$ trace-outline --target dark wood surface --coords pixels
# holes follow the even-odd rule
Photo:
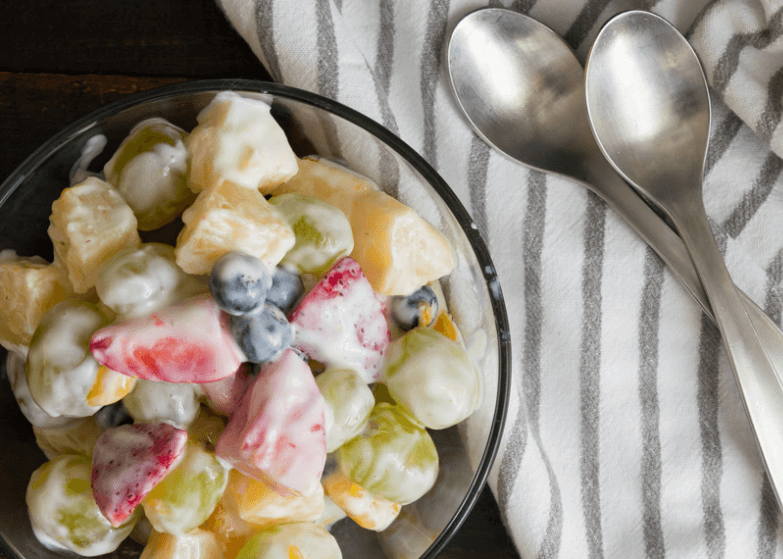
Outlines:
[[[0,181],[47,139],[65,125],[109,102],[141,90],[187,80],[224,77],[269,80],[269,76],[247,45],[233,29],[212,0],[25,0],[20,2],[3,2],[0,20]],[[467,521],[440,556],[447,559],[473,559],[477,558],[510,559],[519,557],[502,524],[496,503],[489,490],[485,489]]]

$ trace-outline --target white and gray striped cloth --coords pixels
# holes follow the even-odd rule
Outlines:
[[[522,558],[716,558],[783,557],[782,517],[766,480],[717,330],[653,254],[607,207],[578,184],[525,169],[492,151],[472,133],[450,97],[442,67],[442,49],[447,30],[461,15],[488,4],[522,11],[555,29],[583,59],[594,36],[607,17],[626,8],[648,9],[668,19],[690,39],[703,61],[714,97],[713,130],[705,183],[706,206],[736,283],[778,322],[781,318],[783,281],[783,140],[783,0],[520,0],[516,1],[440,0],[218,0],[231,21],[278,82],[321,93],[363,112],[391,129],[435,166],[468,208],[489,244],[507,302],[513,342],[513,387],[509,420],[489,482]]]

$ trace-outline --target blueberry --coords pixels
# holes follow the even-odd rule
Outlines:
[[[133,423],[133,419],[121,400],[116,403],[102,407],[95,415],[95,417],[100,425],[105,429],[121,425]]]
[[[290,312],[304,290],[302,279],[297,273],[289,271],[281,267],[275,267],[272,276],[272,285],[267,295],[267,302],[275,305],[286,313]]]
[[[255,363],[263,363],[277,359],[291,343],[293,338],[293,331],[284,313],[276,306],[265,302],[261,307],[252,313],[230,316],[229,321],[230,329],[235,340],[249,361]]]
[[[393,318],[402,329],[407,331],[417,326],[430,326],[434,321],[438,312],[438,300],[436,294],[430,287],[425,285],[407,296],[396,296],[392,298],[390,307]]]
[[[240,252],[229,252],[219,258],[212,267],[209,280],[210,291],[218,306],[224,311],[232,315],[238,315],[251,312],[259,308],[265,301],[272,282],[269,270],[263,261],[253,256]]]
[[[291,348],[298,357],[304,361],[304,362],[309,363],[309,357],[301,350],[295,347]]]

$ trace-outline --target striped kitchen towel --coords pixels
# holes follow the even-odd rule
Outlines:
[[[583,60],[600,25],[618,10],[646,8],[668,19],[689,38],[701,57],[714,94],[713,125],[705,185],[706,206],[735,282],[776,320],[780,321],[783,272],[783,131],[779,125],[783,106],[783,4],[780,0],[525,0],[509,1],[447,0],[216,0],[276,80],[328,96],[371,116],[400,136],[436,168],[466,205],[490,246],[508,306],[513,346],[513,388],[506,431],[489,481],[508,528],[523,558],[720,558],[783,557],[781,515],[764,474],[717,330],[648,248],[607,207],[577,183],[525,169],[494,152],[472,133],[450,96],[443,71],[442,51],[449,27],[467,12],[489,5],[522,11],[555,29]]]

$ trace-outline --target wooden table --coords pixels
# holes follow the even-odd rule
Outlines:
[[[132,93],[161,85],[202,78],[245,78],[269,80],[269,76],[250,49],[229,24],[212,0],[25,0],[18,2],[4,2],[0,19],[0,182],[43,142],[65,125],[107,103]],[[519,557],[502,524],[494,497],[486,488],[465,524],[440,556],[449,559],[490,557],[497,559],[510,559]]]

